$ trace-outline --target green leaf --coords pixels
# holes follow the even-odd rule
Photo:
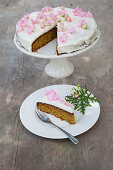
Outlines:
[[[82,114],[85,114],[86,107],[90,106],[89,107],[93,106],[91,104],[91,102],[96,102],[100,103],[98,99],[97,100],[96,96],[92,96],[92,94],[88,92],[88,90],[86,86],[87,85],[83,86],[78,85],[77,88],[77,89],[73,87],[73,89],[72,87],[73,93],[70,95],[65,97],[65,100],[74,105],[74,110],[80,111]],[[76,97],[77,96],[79,97]]]

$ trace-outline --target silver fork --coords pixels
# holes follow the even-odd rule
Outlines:
[[[53,126],[57,128],[62,132],[67,135],[70,140],[75,144],[77,144],[79,142],[78,139],[77,139],[66,131],[61,128],[53,123],[46,114],[43,114],[45,113],[36,108],[35,111],[36,114],[40,120],[46,123],[52,124]]]

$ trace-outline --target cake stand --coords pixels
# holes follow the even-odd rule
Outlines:
[[[63,78],[68,76],[72,74],[74,70],[74,67],[72,63],[68,61],[68,57],[73,57],[88,50],[94,46],[96,44],[100,37],[100,32],[99,29],[96,37],[92,39],[90,44],[86,46],[86,44],[81,47],[82,49],[72,53],[68,54],[57,55],[56,52],[56,39],[55,39],[49,43],[45,46],[39,49],[38,52],[30,52],[25,49],[19,42],[17,39],[16,34],[15,34],[14,38],[14,42],[17,48],[23,52],[24,53],[31,56],[39,58],[50,59],[50,60],[49,64],[46,65],[45,70],[46,74],[51,77],[58,78]]]

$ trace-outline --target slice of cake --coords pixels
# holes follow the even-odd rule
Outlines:
[[[73,110],[71,106],[68,102],[66,102],[64,98],[63,98],[57,93],[53,90],[50,90],[46,92],[44,97],[38,102],[37,103],[37,108],[42,111],[55,116],[56,117],[62,119],[60,120],[64,120],[71,124],[75,124],[75,119]]]
[[[98,34],[98,28],[93,16],[90,12],[91,11],[85,12],[83,12],[81,8],[75,8],[75,9],[60,7],[53,8],[49,6],[45,6],[41,11],[30,13],[32,14],[26,14],[18,23],[17,21],[16,29],[16,33],[17,39],[25,49],[31,52],[37,52],[38,49],[44,46],[51,41],[56,38],[57,38],[57,46],[56,48],[57,54],[71,53],[84,48],[94,41],[97,38]]]

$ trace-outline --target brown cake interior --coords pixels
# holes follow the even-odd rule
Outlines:
[[[42,111],[47,113],[50,114],[54,115],[56,117],[61,118],[59,119],[64,120],[71,124],[75,124],[75,120],[74,113],[73,114],[66,111],[57,107],[47,104],[39,102],[37,104],[37,108]]]
[[[50,30],[41,36],[36,39],[32,44],[32,52],[35,52],[40,48],[44,46],[51,41],[57,37],[57,29],[55,26],[54,28]]]

